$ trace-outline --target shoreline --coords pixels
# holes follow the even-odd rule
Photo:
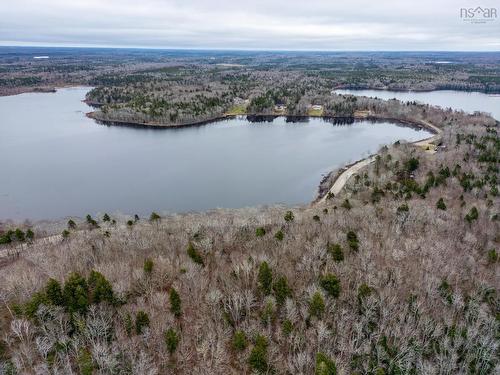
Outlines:
[[[157,123],[145,122],[138,122],[119,120],[106,120],[102,119],[95,115],[96,111],[92,111],[85,114],[86,117],[91,119],[100,125],[111,126],[133,127],[136,128],[163,129],[177,129],[187,127],[192,127],[204,125],[237,117],[239,115],[223,115],[203,120],[196,121],[182,124],[174,124],[170,125]]]
[[[351,120],[361,120],[366,119],[366,117],[356,116],[320,116],[298,115],[274,114],[262,114],[244,113],[236,115],[230,114],[224,114],[204,120],[189,122],[178,124],[165,124],[149,122],[140,122],[120,120],[107,120],[97,117],[95,111],[84,114],[89,118],[101,125],[112,126],[119,126],[158,129],[166,129],[191,127],[210,124],[216,122],[235,118],[239,116],[245,116],[249,122],[255,123],[264,122],[269,122],[279,117],[292,118],[290,119],[302,120],[310,118],[320,118],[326,120],[330,119],[335,120],[343,120],[347,121]]]
[[[345,166],[339,168],[328,189],[322,189],[322,184],[327,181],[334,171],[332,171],[324,177],[319,186],[317,196],[311,203],[312,206],[326,202],[328,194],[331,193],[335,196],[342,190],[352,176],[375,161],[378,153],[375,153]],[[430,137],[412,142],[409,144],[422,147],[429,147],[430,144],[439,137],[443,130],[425,120],[421,120],[417,123],[422,127],[428,129],[433,135]]]
[[[88,86],[84,84],[62,84],[60,85],[51,86],[37,87],[27,87],[25,90],[24,87],[21,88],[15,92],[9,93],[0,91],[0,97],[4,97],[15,96],[24,94],[39,93],[43,94],[44,93],[56,93],[59,89],[80,88],[88,88],[92,90],[93,86]]]
[[[321,119],[327,122],[330,120],[342,124],[347,124],[365,120],[375,122],[381,122],[385,121],[417,129],[426,129],[433,133],[438,133],[440,129],[424,121],[403,119],[395,117],[371,115],[366,116],[362,115],[344,116],[322,116],[300,115],[244,113],[236,115],[230,114],[224,114],[203,120],[196,121],[177,124],[165,124],[149,122],[140,122],[120,120],[109,120],[103,119],[96,115],[96,111],[92,111],[85,114],[86,117],[93,120],[100,125],[111,126],[119,126],[139,128],[162,129],[175,129],[200,126],[222,121],[236,118],[240,116],[246,117],[247,121],[254,123],[265,122],[270,122],[279,117],[283,117],[292,122],[297,122],[307,120],[311,118],[316,118]]]
[[[497,96],[500,95],[500,90],[495,90],[490,92],[478,90],[467,90],[448,88],[419,89],[402,89],[392,88],[384,87],[386,88],[374,87],[355,88],[343,86],[337,86],[332,89],[332,93],[336,90],[345,90],[358,91],[371,90],[384,92],[411,93],[428,93],[438,91],[454,91],[468,93],[478,93],[486,95],[493,95]],[[342,95],[353,95],[347,93]]]
[[[50,86],[46,86],[48,87],[42,87],[28,88],[25,90],[22,88],[18,90],[14,90],[11,92],[0,92],[0,97],[4,97],[15,96],[24,94],[35,93],[56,93],[58,88]],[[64,88],[66,87],[62,87],[60,88]]]

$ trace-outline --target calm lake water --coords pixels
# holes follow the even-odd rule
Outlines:
[[[463,110],[468,112],[481,111],[489,113],[496,119],[500,121],[500,95],[490,95],[478,92],[468,92],[447,90],[426,92],[403,91],[403,92],[379,90],[334,90],[340,94],[351,94],[359,96],[377,97],[383,99],[390,99],[395,98],[404,101],[417,101],[428,104],[437,105],[446,108],[450,108],[458,110]]]
[[[308,202],[313,199],[322,175],[333,169],[377,151],[380,146],[401,139],[412,141],[428,137],[429,133],[387,123],[358,122],[350,125],[335,125],[317,118],[305,123],[286,123],[284,118],[278,118],[271,123],[250,123],[244,119],[228,120],[202,126],[177,129],[152,129],[102,126],[85,117],[84,113],[92,110],[82,100],[89,88],[60,89],[57,93],[34,93],[0,98],[0,157],[2,168],[0,180],[0,218],[25,219],[56,219],[72,215],[81,216],[106,212],[148,215],[153,210],[163,212],[181,212],[222,207],[239,207],[278,203],[295,204]]]

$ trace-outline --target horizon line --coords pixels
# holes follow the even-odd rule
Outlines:
[[[224,48],[220,47],[216,48],[212,47],[166,47],[144,46],[95,45],[65,45],[43,44],[39,45],[35,44],[5,44],[0,40],[0,48],[45,48],[90,49],[120,49],[125,50],[129,49],[140,50],[174,51],[178,50],[183,51],[219,51],[258,52],[420,52],[469,53],[500,53],[500,50],[454,50],[432,49],[417,49],[413,50],[409,49],[372,49],[374,50],[366,49],[294,49],[264,48]]]

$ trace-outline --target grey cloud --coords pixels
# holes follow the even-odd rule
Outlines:
[[[500,20],[481,25],[464,23],[459,16],[460,6],[471,6],[471,2],[426,0],[415,1],[373,1],[359,0],[342,3],[322,0],[300,1],[270,0],[266,1],[218,0],[144,0],[140,2],[129,0],[43,0],[17,0],[2,8],[0,28],[0,44],[79,45],[108,46],[211,48],[365,50],[499,50]],[[497,1],[481,1],[481,6],[496,7]]]

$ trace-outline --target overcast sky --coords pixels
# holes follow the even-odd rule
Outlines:
[[[266,0],[38,0],[0,0],[0,45],[110,46],[131,47],[245,49],[374,50],[477,50],[500,51],[500,19],[482,24],[472,24],[460,18],[460,7],[496,7],[500,12],[500,1],[482,0],[475,1],[451,0],[382,1],[378,0]]]

